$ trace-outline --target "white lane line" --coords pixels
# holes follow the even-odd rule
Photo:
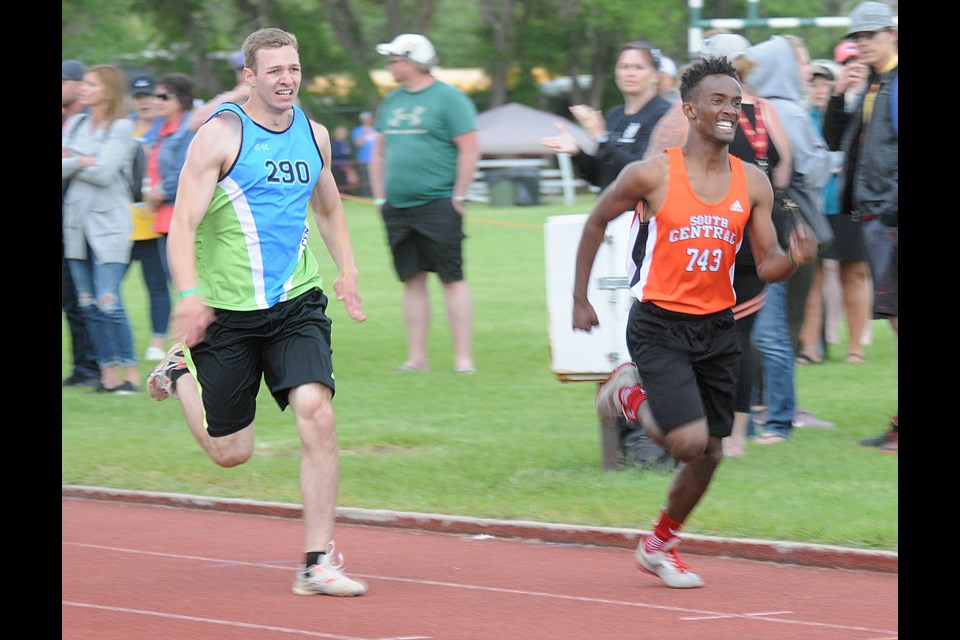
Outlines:
[[[211,618],[200,617],[166,613],[148,610],[96,605],[69,601],[62,601],[63,605],[67,606],[138,615],[193,622],[198,622],[240,628],[267,631],[320,638],[328,640],[430,640],[431,636],[397,636],[370,638],[365,636],[348,636],[266,625]]]
[[[360,578],[480,591],[511,594],[532,597],[600,604],[683,613],[689,616],[680,619],[696,619],[692,616],[721,617],[731,619],[745,619],[791,625],[896,635],[899,631],[886,629],[800,620],[792,620],[774,617],[788,612],[751,613],[731,613],[651,604],[647,603],[532,591],[439,581],[412,579],[350,572]],[[280,566],[258,562],[233,561],[217,558],[148,551],[119,547],[63,541],[63,545],[150,556],[203,561],[210,564],[256,567],[289,571],[291,566]]]

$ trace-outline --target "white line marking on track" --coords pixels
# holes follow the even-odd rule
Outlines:
[[[354,573],[355,576],[367,579],[409,583],[497,593],[505,593],[533,597],[621,606],[684,613],[694,616],[712,616],[733,619],[740,618],[791,625],[855,631],[860,631],[897,636],[898,630],[882,629],[799,620],[791,620],[774,617],[788,612],[748,613],[728,613],[680,607],[657,605],[641,602],[617,600],[541,592],[439,581],[411,579],[368,574]],[[281,567],[260,562],[246,562],[179,554],[147,551],[127,548],[63,541],[63,546],[72,546],[150,556],[203,561],[209,563],[256,567],[289,571],[290,567]]]
[[[363,636],[347,636],[265,625],[239,622],[226,620],[157,612],[147,610],[105,606],[67,601],[62,601],[62,605],[91,609],[157,617],[162,618],[222,625],[226,626],[277,632],[333,640],[430,640],[431,636],[397,636],[370,638]]]

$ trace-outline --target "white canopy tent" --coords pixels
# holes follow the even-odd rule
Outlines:
[[[483,170],[503,168],[536,166],[540,168],[542,192],[557,185],[562,193],[565,204],[573,205],[577,186],[584,183],[575,176],[570,155],[556,153],[541,144],[541,138],[558,134],[556,123],[561,123],[574,138],[580,148],[591,154],[595,151],[596,145],[578,124],[561,116],[515,103],[508,104],[480,113],[477,119],[479,143],[482,157],[479,168]],[[546,168],[552,166],[556,157],[556,170]]]
[[[552,155],[554,153],[540,143],[541,138],[558,134],[555,123],[560,122],[573,136],[580,147],[592,153],[595,149],[595,145],[583,129],[573,121],[554,114],[515,103],[508,104],[480,113],[477,120],[481,153],[485,156],[496,155]]]

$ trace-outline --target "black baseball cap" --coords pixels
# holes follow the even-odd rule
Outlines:
[[[153,77],[149,75],[141,75],[134,77],[130,84],[130,91],[133,96],[144,94],[153,94],[155,86],[155,83]]]
[[[62,81],[82,81],[86,68],[84,64],[76,60],[67,60],[62,62]]]

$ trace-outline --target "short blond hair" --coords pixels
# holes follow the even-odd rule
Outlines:
[[[244,41],[242,48],[244,60],[244,66],[256,72],[256,55],[259,50],[289,46],[298,52],[298,42],[295,35],[277,28],[264,28],[250,34]]]

